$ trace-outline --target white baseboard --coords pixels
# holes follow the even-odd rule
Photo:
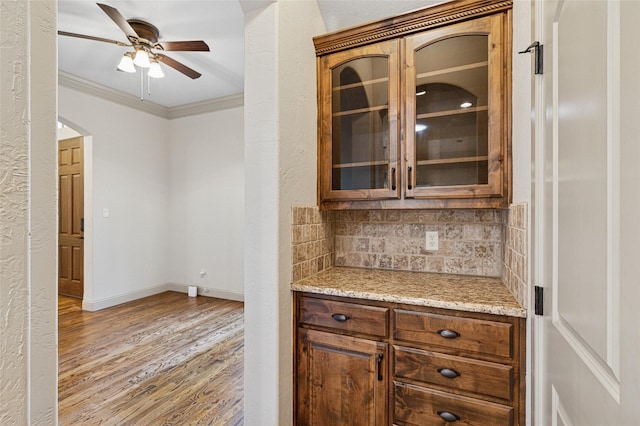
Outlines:
[[[91,301],[83,300],[82,305],[83,310],[92,311],[96,311],[160,293],[167,291],[172,291],[181,292],[187,294],[189,285],[176,283],[167,283],[161,285],[133,292],[111,297],[95,301]],[[198,295],[204,296],[244,302],[244,294],[217,289],[198,287]]]
[[[83,310],[91,311],[95,311],[118,305],[124,303],[172,290],[169,283],[132,292],[94,301],[83,300],[82,305]]]
[[[211,297],[229,300],[238,301],[244,302],[244,294],[230,291],[210,288],[206,287],[198,286],[198,295],[200,296]],[[168,290],[180,292],[187,293],[189,285],[185,284],[175,283],[167,283]]]

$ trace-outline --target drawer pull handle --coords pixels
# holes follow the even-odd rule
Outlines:
[[[447,422],[448,422],[452,423],[457,421],[460,420],[460,417],[452,413],[445,411],[438,411],[437,413],[441,418]]]
[[[335,313],[331,315],[333,319],[339,322],[343,322],[347,320],[349,318],[344,314]]]
[[[437,333],[441,336],[448,339],[453,339],[461,336],[460,335],[458,332],[451,330],[445,329],[443,330],[438,330]]]
[[[457,377],[460,376],[460,373],[452,369],[445,368],[441,368],[437,371],[444,377],[452,379]]]

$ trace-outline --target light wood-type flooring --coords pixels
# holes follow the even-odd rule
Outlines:
[[[243,421],[243,364],[244,340],[243,303],[205,297],[189,298],[185,293],[167,292],[95,312],[82,311],[79,300],[59,295],[59,425],[139,425],[143,426],[164,425],[241,425]]]

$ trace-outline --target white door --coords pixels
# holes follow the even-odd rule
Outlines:
[[[536,35],[544,47],[544,75],[536,76],[535,109],[534,251],[534,283],[544,288],[544,316],[535,318],[532,377],[534,425],[640,425],[640,77],[640,1],[547,0],[535,2]]]

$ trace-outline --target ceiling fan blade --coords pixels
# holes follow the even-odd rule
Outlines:
[[[115,44],[121,46],[130,46],[130,44],[128,44],[118,41],[110,39],[92,36],[74,33],[63,31],[58,31],[58,35],[73,37],[80,38],[97,41],[110,43]]]
[[[159,61],[169,66],[191,78],[196,79],[202,75],[196,71],[177,61],[167,56],[162,54],[156,53],[155,55]]]
[[[168,51],[210,51],[209,47],[204,41],[200,40],[195,40],[193,41],[163,41],[159,43],[163,50]]]
[[[139,36],[126,19],[122,16],[118,10],[112,7],[105,4],[97,3],[98,6],[111,18],[128,37],[139,38]]]

